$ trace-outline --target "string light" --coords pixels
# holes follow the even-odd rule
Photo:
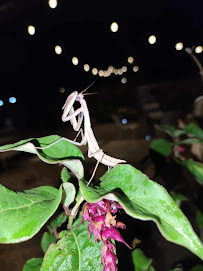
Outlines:
[[[140,69],[139,68],[138,66],[134,66],[133,69],[134,72],[136,72]]]
[[[28,31],[29,35],[34,35],[35,33],[35,27],[31,25],[28,26]]]
[[[90,69],[90,66],[87,64],[84,65],[84,69],[87,73]]]
[[[122,124],[125,124],[123,125],[127,124],[128,120],[127,122],[127,119],[123,118],[125,119],[122,119]]]
[[[56,8],[58,3],[57,4],[57,0],[49,0],[48,3],[49,7],[53,9]]]
[[[0,102],[0,106],[3,106],[4,103],[1,99]]]
[[[178,42],[175,46],[176,50],[182,50],[183,48],[183,43],[182,42]]]
[[[153,35],[152,35],[148,38],[148,42],[151,44],[155,44],[156,42],[156,37]]]
[[[110,27],[111,31],[113,32],[117,32],[118,30],[118,24],[115,22],[113,22]]]
[[[77,57],[73,57],[72,60],[73,65],[78,65],[79,61]]]
[[[133,57],[129,56],[131,57],[128,57],[128,63],[132,64],[134,61]]]
[[[203,49],[203,47],[201,46],[197,46],[195,49],[195,53],[200,54],[198,53],[202,53]]]
[[[120,69],[118,69],[118,74],[121,75],[123,74],[122,68]]]
[[[55,45],[55,53],[59,55],[62,53],[62,49],[61,46],[57,45],[56,47]]]
[[[95,75],[97,75],[98,71],[97,68],[93,68],[92,70],[92,74]]]
[[[124,85],[127,81],[127,80],[124,76],[121,80],[121,81]]]
[[[114,67],[113,66],[109,66],[108,69],[109,72],[112,73],[114,69]]]
[[[116,76],[118,73],[118,69],[114,68],[114,71],[113,71]]]

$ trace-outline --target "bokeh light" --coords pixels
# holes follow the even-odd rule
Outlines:
[[[65,92],[65,88],[64,87],[60,87],[60,92],[63,93]]]
[[[127,80],[124,76],[121,80],[121,81],[123,84],[127,83]]]
[[[100,77],[103,77],[104,75],[104,71],[103,70],[99,70],[98,74],[99,74]]]
[[[125,119],[122,119],[122,124],[127,124],[128,120],[127,122],[127,119],[123,118]]]
[[[148,42],[151,44],[155,44],[156,42],[156,37],[153,35],[152,35],[148,38]]]
[[[139,68],[138,66],[134,66],[133,69],[134,72],[136,72],[140,69]]]
[[[118,24],[115,22],[113,22],[110,27],[111,31],[113,32],[117,32],[118,30]]]
[[[198,53],[202,53],[203,49],[203,47],[201,46],[197,46],[195,49],[195,53],[200,54]]]
[[[34,35],[35,33],[35,27],[31,25],[28,26],[28,31],[29,35]]]
[[[61,46],[57,45],[56,47],[55,45],[55,53],[59,55],[62,53],[62,49]]]
[[[13,104],[14,103],[16,103],[17,99],[14,97],[10,97],[9,100],[9,102]]]
[[[53,9],[56,8],[58,3],[57,4],[57,0],[49,0],[48,3],[49,7]]]
[[[127,67],[125,66],[123,66],[122,69],[123,72],[127,72]]]
[[[98,71],[97,68],[93,68],[92,70],[92,74],[95,75],[97,75]]]
[[[84,64],[84,69],[87,73],[90,69],[90,66],[88,64]]]
[[[183,43],[182,42],[178,42],[175,46],[176,50],[182,50],[183,48]]]
[[[3,106],[4,103],[1,99],[0,102],[0,106]]]
[[[132,64],[134,61],[133,57],[131,56],[129,57],[128,58],[128,63]]]
[[[77,57],[73,57],[72,60],[73,65],[78,65],[79,61]]]

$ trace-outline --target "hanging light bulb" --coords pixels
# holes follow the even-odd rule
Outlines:
[[[176,50],[182,50],[183,48],[183,43],[182,42],[178,42],[175,46]]]
[[[203,47],[201,46],[197,46],[195,49],[195,53],[200,54],[198,53],[202,53],[203,49]]]
[[[92,74],[95,75],[97,75],[98,71],[97,68],[93,68],[92,70]]]
[[[133,57],[129,56],[131,57],[128,57],[128,63],[132,64],[134,61]]]
[[[90,66],[87,64],[84,65],[84,69],[87,73],[90,69]]]
[[[156,36],[152,35],[148,38],[148,42],[151,44],[155,44],[156,42]]]
[[[140,69],[139,68],[138,66],[134,66],[133,69],[134,72],[136,72]]]

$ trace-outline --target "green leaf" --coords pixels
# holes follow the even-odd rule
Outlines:
[[[182,165],[184,165],[192,174],[198,182],[202,185],[203,185],[203,163],[198,162],[193,160],[194,159],[189,159],[182,161]]]
[[[50,223],[49,228],[53,229],[52,230],[52,231],[56,229],[62,225],[66,221],[68,217],[65,212],[63,212],[60,214]]]
[[[127,214],[135,218],[143,220],[151,220],[155,222],[163,236],[169,241],[183,246],[187,248],[202,259],[203,259],[203,245],[193,230],[189,221],[176,204],[164,188],[160,185],[152,181],[144,174],[130,165],[124,164],[126,165],[118,165],[112,169],[109,173],[105,173],[101,180],[101,187],[90,186],[86,187],[86,182],[83,180],[80,181],[80,189],[82,194],[86,201],[91,202],[96,202],[101,199],[104,198],[117,201],[122,205]]]
[[[78,148],[78,147],[71,143],[63,139],[57,135],[48,136],[39,138],[31,138],[26,140],[22,140],[16,143],[12,144],[5,145],[0,147],[0,152],[4,151],[8,151],[12,150],[21,151],[37,154],[40,159],[45,162],[51,164],[55,164],[59,163],[69,168],[80,180],[84,175],[84,169],[81,160],[84,160],[84,157],[82,153]],[[37,147],[44,148],[46,147],[46,149],[37,149]],[[54,144],[52,143],[57,142]]]
[[[31,258],[33,259],[29,259],[25,264],[23,268],[23,271],[40,271],[41,266],[42,264],[43,258]]]
[[[192,137],[194,138],[190,137],[192,138],[187,138],[183,140],[176,142],[175,145],[180,145],[187,144],[185,145],[198,144],[202,144],[202,142],[197,138],[196,138]]]
[[[187,199],[183,194],[179,193],[171,192],[171,195],[174,200],[178,206],[179,208],[180,206],[183,201],[187,201]]]
[[[70,173],[69,173],[67,168],[65,167],[64,167],[61,172],[61,178],[63,182],[68,182],[71,177]]]
[[[203,131],[199,126],[194,123],[190,123],[189,125],[185,125],[183,129],[186,132],[191,135],[193,135],[202,140],[203,140]]]
[[[57,190],[56,188],[48,186],[44,186],[27,190],[23,192],[15,192],[4,187],[5,186],[0,185],[0,243],[16,243],[28,240],[33,237],[53,214],[56,210],[60,203],[62,195],[62,189]]]
[[[55,234],[51,234],[47,232],[44,232],[43,237],[42,235],[41,245],[42,251],[45,253],[47,250],[50,244],[54,243],[58,240],[57,239],[54,235]]]
[[[185,131],[179,129],[175,129],[175,127],[170,125],[165,125],[161,128],[159,128],[168,134],[172,137],[174,138],[178,137],[186,132],[183,132]]]
[[[196,223],[199,228],[201,228],[202,227],[203,229],[203,214],[199,209],[196,213]]]
[[[172,150],[172,146],[173,144],[168,141],[167,141],[163,139],[156,139],[152,141],[150,145],[150,148],[157,152],[166,157],[169,156]]]
[[[203,271],[203,266],[202,265],[198,265],[194,267],[191,271]]]
[[[64,183],[62,184],[64,191],[63,189],[63,193],[62,200],[63,198],[63,203],[66,207],[70,207],[68,206],[74,201],[76,193],[76,190],[73,184],[71,183],[70,183],[66,182],[68,183]]]
[[[147,271],[149,268],[151,264],[152,260],[152,259],[147,258],[143,252],[142,250],[137,248],[138,249],[135,249],[132,253],[132,258],[135,269],[135,271]]]
[[[101,242],[95,243],[93,236],[89,239],[88,229],[87,231],[88,223],[86,222],[79,226],[75,226],[79,224],[79,223],[72,225],[76,227],[69,231],[64,231],[60,233],[61,239],[55,244],[50,246],[46,254],[45,255],[41,270],[42,271],[60,271],[64,270],[79,271],[102,271],[103,269],[101,262]]]

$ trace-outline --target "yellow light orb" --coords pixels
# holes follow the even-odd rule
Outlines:
[[[128,63],[132,64],[134,61],[133,57],[129,56],[131,57],[128,57]]]
[[[183,48],[183,43],[182,42],[178,42],[175,46],[176,50],[182,50]]]
[[[115,22],[113,22],[110,27],[111,31],[113,32],[117,32],[118,30],[118,24]]]
[[[72,60],[73,65],[78,65],[79,61],[77,57],[73,57]]]
[[[92,70],[92,74],[95,75],[97,75],[98,71],[97,68],[93,68]]]
[[[62,49],[61,46],[57,45],[56,47],[55,45],[55,53],[59,55],[62,53]]]
[[[122,68],[120,69],[118,69],[118,74],[121,75],[123,74]]]
[[[103,70],[99,70],[98,74],[99,74],[100,77],[103,77],[104,75],[104,71]]]
[[[148,42],[151,44],[155,44],[156,42],[156,36],[152,35],[148,38]]]
[[[123,72],[127,72],[127,67],[125,66],[123,66],[122,69]]]
[[[57,0],[49,0],[48,3],[49,7],[53,9],[56,8],[58,3],[57,4]]]
[[[139,68],[138,66],[134,66],[133,69],[134,72],[136,72],[140,69]]]
[[[195,49],[195,53],[200,54],[198,53],[202,53],[203,49],[203,47],[201,46],[197,46]]]
[[[84,69],[87,73],[90,69],[90,66],[87,64],[84,65]]]
[[[28,28],[28,32],[30,35],[34,35],[35,33],[35,27],[31,25],[29,25]]]
[[[115,75],[118,75],[118,69],[114,68],[114,71],[113,71]]]

